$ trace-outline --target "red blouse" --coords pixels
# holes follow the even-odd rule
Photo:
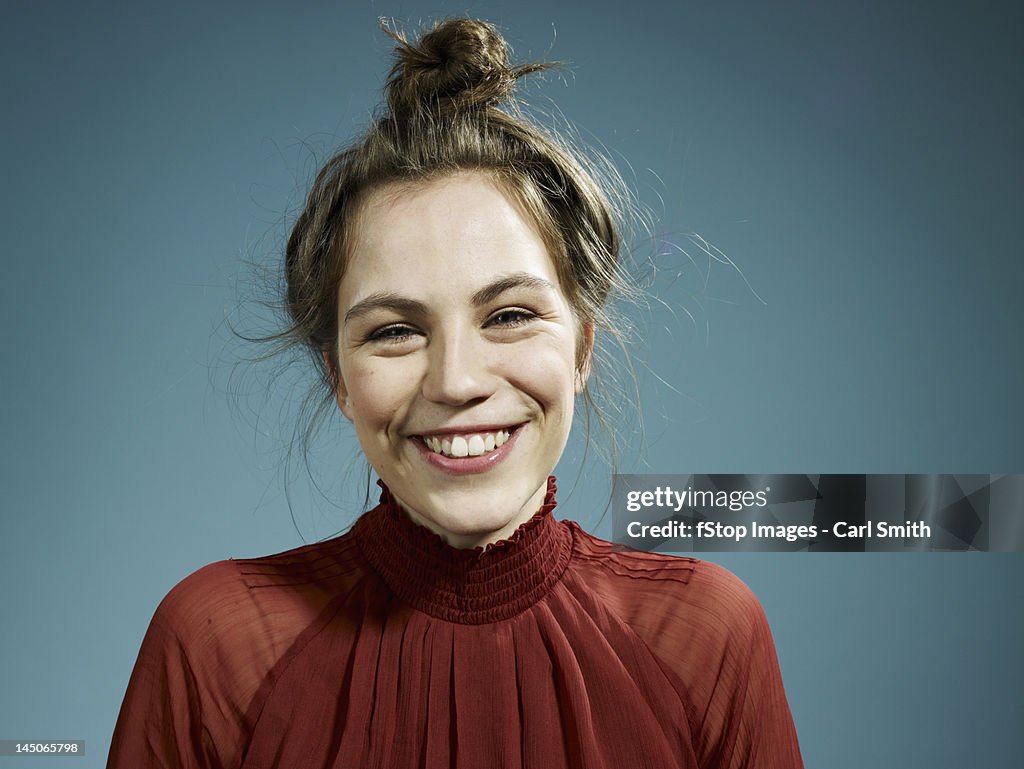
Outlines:
[[[621,549],[584,532],[577,523],[553,518],[555,483],[551,478],[544,506],[508,538],[483,548],[457,549],[407,517],[388,493],[343,536],[263,558],[225,560],[200,569],[173,588],[159,605],[143,641],[113,735],[107,769],[192,768],[379,769],[492,768],[667,769],[674,767],[792,769],[803,766],[766,616],[754,595],[736,576],[711,562]]]

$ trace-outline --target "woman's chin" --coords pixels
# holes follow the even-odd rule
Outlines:
[[[520,505],[510,501],[517,496],[507,491],[482,488],[471,490],[433,495],[428,499],[399,500],[400,504],[410,515],[413,520],[437,533],[447,542],[457,547],[470,547],[487,544],[510,536],[520,524],[529,519],[540,508],[540,502],[533,506],[531,502],[532,494]]]

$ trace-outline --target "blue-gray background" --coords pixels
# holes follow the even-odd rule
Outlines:
[[[467,11],[498,23],[522,60],[562,58],[569,66],[526,89],[538,108],[553,100],[590,142],[605,146],[657,217],[655,303],[638,320],[644,341],[635,347],[647,427],[645,451],[627,430],[622,472],[701,473],[869,472],[958,473],[1023,472],[1024,313],[1017,301],[1024,275],[1016,227],[1022,207],[1021,11],[1012,3],[520,2],[332,2],[72,3],[5,3],[0,39],[2,126],[2,455],[0,738],[85,738],[90,756],[78,765],[100,766],[140,640],[157,601],[181,577],[211,560],[280,551],[345,528],[363,500],[351,433],[334,420],[312,462],[322,495],[297,465],[287,504],[283,455],[301,374],[270,382],[266,367],[235,366],[248,353],[222,321],[259,322],[245,259],[272,262],[316,165],[366,123],[388,65],[389,42],[374,26],[378,14],[412,22]],[[768,612],[807,766],[1006,766],[1022,757],[1024,565],[1019,555],[773,555],[717,557],[752,586]],[[560,512],[606,534],[607,467],[594,466],[575,484],[576,441],[561,468]],[[734,262],[709,261],[681,235],[698,231]],[[0,759],[13,768],[65,759]]]

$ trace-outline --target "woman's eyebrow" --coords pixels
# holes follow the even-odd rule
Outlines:
[[[497,298],[506,291],[517,288],[541,289],[555,291],[556,287],[549,281],[536,275],[525,272],[518,272],[502,276],[475,292],[471,298],[472,303],[478,307],[489,303]]]
[[[346,323],[375,310],[384,309],[410,315],[423,315],[428,313],[427,306],[421,301],[404,296],[395,292],[381,291],[371,294],[351,307],[345,314],[344,321]],[[490,303],[507,291],[517,288],[555,290],[555,286],[550,281],[527,272],[519,272],[501,276],[475,292],[470,299],[473,305],[478,307]]]
[[[372,294],[352,306],[345,314],[344,320],[345,324],[360,316],[379,309],[389,309],[399,313],[412,315],[421,314],[426,314],[427,310],[426,305],[419,301],[406,297],[394,292],[380,291]]]

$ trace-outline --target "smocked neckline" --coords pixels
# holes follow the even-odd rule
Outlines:
[[[545,596],[562,576],[571,558],[572,536],[569,527],[554,518],[556,483],[552,475],[547,481],[545,498],[539,510],[507,537],[485,546],[458,548],[447,543],[436,533],[412,520],[397,502],[387,487],[381,482],[380,504],[357,520],[353,533],[360,550],[388,587],[400,598],[414,608],[441,619],[466,624],[479,624],[507,619],[521,613]]]

